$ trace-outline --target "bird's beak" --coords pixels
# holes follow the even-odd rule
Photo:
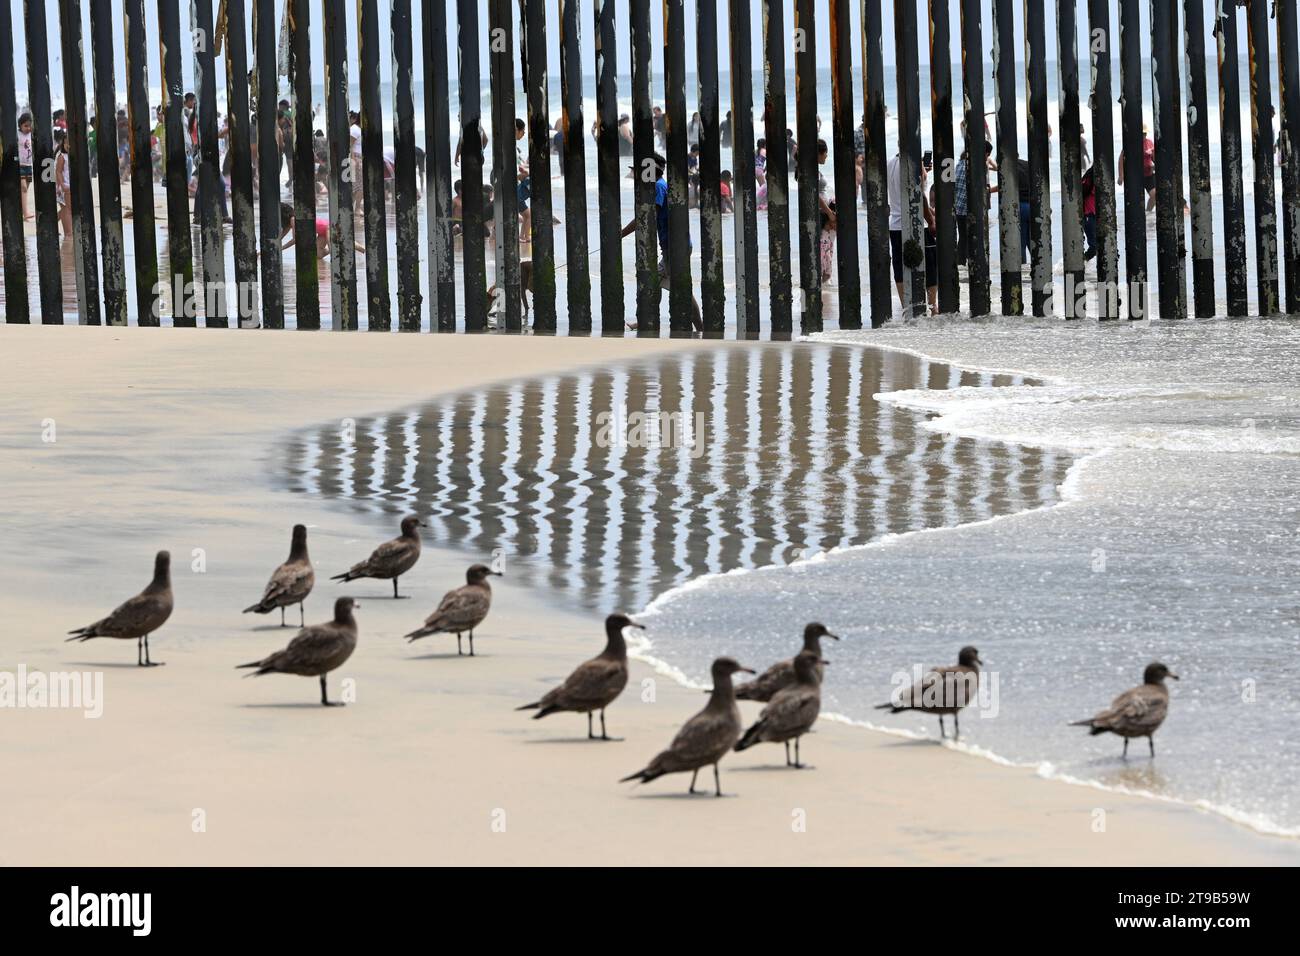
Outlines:
[[[1180,680],[1179,675],[1178,675],[1171,672],[1166,675],[1175,680]]]
[[[818,663],[824,666],[830,666],[830,662],[826,660],[822,659],[818,661]]]
[[[741,666],[738,670],[741,672],[752,674],[756,674],[756,671],[750,668]]]
[[[422,521],[418,521],[417,524],[418,527],[422,527],[426,528],[430,526],[429,525],[428,523]]]
[[[503,572],[497,571],[491,571],[490,573],[496,576],[503,576]]]
[[[645,630],[645,625],[629,620],[627,626],[635,628]]]
[[[824,636],[837,640],[842,639],[837,635],[828,631],[827,631]]]
[[[353,601],[352,605],[353,609],[361,607],[360,603],[355,601]]]

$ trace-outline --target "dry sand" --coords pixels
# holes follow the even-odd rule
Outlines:
[[[428,550],[402,587],[414,600],[394,602],[387,582],[334,583],[324,580],[394,533],[395,523],[266,487],[266,471],[278,438],[291,428],[419,403],[441,391],[700,344],[622,340],[297,333],[1,326],[0,479],[5,505],[0,670],[103,671],[104,716],[88,720],[75,710],[1,710],[0,862],[7,864],[474,864],[517,863],[1164,864],[1297,863],[1300,842],[1264,837],[1193,809],[1051,781],[934,745],[822,722],[802,749],[813,770],[787,771],[778,746],[763,745],[723,761],[724,799],[685,796],[685,775],[639,787],[615,782],[643,765],[705,699],[636,664],[629,689],[607,714],[615,743],[587,742],[583,717],[559,714],[537,723],[511,708],[534,699],[602,645],[601,625],[501,579],[493,612],[478,634],[478,658],[457,658],[451,637],[407,645],[400,639],[464,573],[465,557]],[[326,619],[332,598],[347,592],[361,600],[359,650],[330,683],[353,680],[356,700],[346,708],[320,709],[315,680],[275,675],[245,681],[233,667],[281,646],[293,633],[239,610],[256,600],[270,570],[287,555],[290,525],[306,522],[319,583],[308,603],[308,621]],[[136,669],[132,642],[63,643],[64,631],[96,618],[147,583],[155,549],[172,550],[177,612],[151,643],[161,668]],[[195,549],[202,549],[205,571],[193,571]],[[58,441],[41,441],[50,418]]]

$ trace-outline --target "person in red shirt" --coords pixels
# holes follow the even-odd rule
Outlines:
[[[1156,200],[1155,167],[1155,143],[1149,138],[1147,125],[1143,124],[1142,130],[1143,136],[1143,186],[1148,195],[1147,211],[1155,208]],[[1124,183],[1125,154],[1122,150],[1118,159],[1118,173],[1116,184],[1121,187]]]

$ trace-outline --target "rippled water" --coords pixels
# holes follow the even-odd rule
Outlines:
[[[432,540],[476,555],[504,552],[511,576],[557,591],[593,611],[642,608],[660,594],[705,574],[795,562],[834,548],[861,544],[888,534],[973,521],[1051,502],[1072,456],[931,433],[920,428],[924,415],[874,400],[877,392],[963,387],[986,390],[1020,385],[1024,378],[962,371],[905,355],[831,345],[777,346],[731,347],[487,387],[416,408],[356,421],[354,442],[337,423],[298,433],[287,445],[280,478],[290,490],[346,500],[360,508],[393,513],[414,508],[428,517]],[[677,414],[694,434],[673,432],[661,447],[645,447],[631,428],[642,412]],[[603,415],[626,408],[628,428],[618,428]]]

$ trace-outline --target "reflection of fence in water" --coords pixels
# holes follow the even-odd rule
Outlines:
[[[297,435],[287,448],[284,481],[289,489],[391,513],[414,509],[427,518],[433,541],[481,558],[503,549],[511,576],[561,591],[595,609],[642,607],[657,594],[700,574],[791,562],[802,556],[895,533],[977,520],[1051,502],[1071,460],[1049,452],[940,435],[922,428],[922,416],[873,401],[873,394],[896,389],[1019,384],[1019,378],[964,372],[905,356],[852,348],[813,347],[730,349],[494,386],[428,405],[356,422],[354,442],[336,425]],[[645,447],[635,442],[597,441],[610,409],[703,417],[702,447]]]

